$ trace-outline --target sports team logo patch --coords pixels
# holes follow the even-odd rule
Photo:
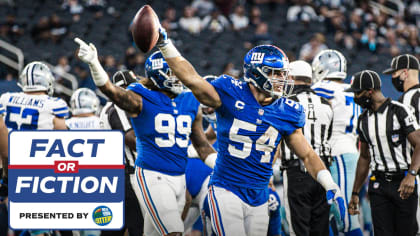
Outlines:
[[[124,165],[123,150],[124,146],[122,133],[118,131],[14,131],[9,134],[9,223],[11,228],[16,229],[120,229],[124,224]]]
[[[163,67],[163,59],[161,58],[157,58],[159,59],[155,59],[151,60],[152,64],[152,69],[154,70],[158,69],[162,69]]]
[[[262,63],[265,55],[265,53],[254,52],[253,54],[252,52],[251,59],[251,63]]]

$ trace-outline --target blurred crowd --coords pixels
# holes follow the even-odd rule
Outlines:
[[[379,55],[383,55],[389,58],[402,53],[411,53],[420,58],[420,0],[378,0],[374,1],[350,0],[198,0],[186,1],[183,9],[165,1],[165,9],[158,13],[162,24],[176,40],[176,34],[183,34],[187,32],[194,36],[202,34],[219,34],[227,31],[240,32],[246,31],[252,33],[236,46],[248,49],[258,44],[268,44],[273,43],[273,33],[270,29],[273,24],[288,24],[294,22],[299,22],[304,25],[323,25],[323,30],[319,32],[314,32],[309,41],[299,42],[300,48],[293,58],[311,61],[318,52],[328,47],[326,38],[333,38],[336,45],[347,51],[366,51]],[[89,11],[98,22],[106,18],[118,18],[124,12],[118,12],[110,0],[59,0],[61,8],[50,15],[39,18],[36,23],[29,25],[22,24],[13,11],[0,18],[0,39],[5,39],[9,42],[17,42],[21,36],[28,33],[35,44],[59,44],[64,40],[71,40],[74,35],[70,29],[72,24],[78,24],[83,11]],[[110,75],[117,70],[125,68],[142,73],[145,56],[135,48],[133,43],[123,46],[125,53],[119,57],[109,54],[101,54],[101,59],[105,68]],[[79,86],[84,87],[94,88],[88,69],[71,54],[66,54],[53,59],[50,63],[56,65],[54,72],[59,75],[68,72],[73,73],[79,79]],[[287,9],[286,18],[275,18],[268,20],[263,17],[262,5],[269,5],[270,9],[281,8]],[[235,76],[239,75],[241,71],[239,66],[227,60],[219,71],[214,74],[229,73]],[[0,79],[10,79],[14,77],[8,69],[0,64]],[[13,0],[0,0],[0,4],[4,4],[16,8]],[[59,16],[62,11],[72,14],[70,18],[64,20]],[[163,4],[158,1],[147,1],[152,5]],[[129,38],[129,32],[120,32]],[[125,0],[132,3],[139,5],[136,1]],[[125,29],[129,30],[129,24]]]

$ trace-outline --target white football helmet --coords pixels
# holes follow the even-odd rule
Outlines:
[[[328,49],[320,52],[315,56],[312,62],[313,79],[313,83],[315,83],[326,78],[336,78],[344,80],[347,75],[347,63],[345,58],[339,51],[335,50]]]
[[[70,103],[72,115],[76,115],[88,113],[97,113],[99,108],[99,100],[95,93],[91,90],[87,88],[80,88],[75,91],[71,97]]]
[[[47,65],[43,63],[38,61],[34,61],[26,65],[22,72],[21,72],[18,85],[21,87],[24,92],[46,91],[50,97],[53,93],[53,85],[54,79],[53,75]]]

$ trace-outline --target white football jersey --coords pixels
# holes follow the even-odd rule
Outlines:
[[[344,92],[344,90],[350,87],[350,85],[327,80],[323,80],[311,86],[317,94],[330,100],[333,111],[333,129],[330,141],[331,147],[331,154],[335,156],[346,153],[357,153],[357,135],[356,131],[358,118],[361,113],[361,107],[354,102],[354,94],[351,92]]]
[[[22,92],[14,92],[12,93],[4,93],[0,98],[0,102],[6,111],[5,123],[10,130],[50,130],[54,128],[53,121],[54,117],[65,118],[69,116],[69,110],[65,101],[60,98],[52,97],[45,95],[36,95],[26,94]]]
[[[100,124],[100,120],[99,117],[95,116],[91,116],[87,117],[74,117],[70,118],[65,121],[66,125],[70,130],[81,129],[102,129]]]

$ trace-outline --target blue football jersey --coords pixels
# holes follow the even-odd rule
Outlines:
[[[266,106],[261,106],[254,97],[251,92],[248,84],[228,76],[224,75],[211,82],[221,98],[222,105],[216,109],[217,123],[218,156],[210,184],[222,187],[231,191],[247,203],[254,206],[260,205],[264,203],[268,200],[268,192],[267,188],[269,180],[272,174],[272,163],[276,148],[282,136],[288,136],[297,129],[303,127],[305,123],[305,116],[303,107],[298,103],[286,98],[281,98]]]
[[[139,94],[142,96],[142,110],[138,116],[131,119],[137,139],[136,141],[137,145],[138,156],[136,160],[136,165],[142,168],[156,171],[170,175],[179,175],[184,174],[187,162],[187,149],[189,142],[189,138],[191,131],[191,127],[198,111],[199,103],[195,98],[191,92],[185,92],[172,99],[160,92],[149,90],[139,83],[135,83],[130,85],[127,89]]]
[[[200,191],[205,180],[211,173],[212,169],[205,164],[204,163],[201,159],[197,158],[189,158],[188,161],[185,173],[186,181],[186,185],[188,190],[193,198],[195,198]]]

